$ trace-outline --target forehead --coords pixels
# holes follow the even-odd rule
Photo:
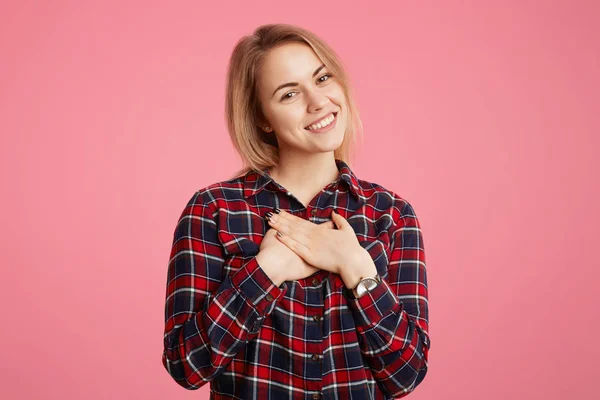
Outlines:
[[[265,58],[262,70],[261,77],[265,84],[276,86],[289,81],[295,81],[307,78],[312,78],[312,72],[323,63],[309,45],[299,43],[287,43],[272,49],[271,49]]]

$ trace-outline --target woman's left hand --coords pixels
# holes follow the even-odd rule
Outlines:
[[[370,258],[369,254],[360,244],[352,227],[344,217],[332,211],[331,215],[332,221],[321,224],[316,224],[281,210],[279,214],[274,214],[268,221],[270,226],[283,234],[277,238],[285,244],[308,263],[316,267],[341,275],[341,268],[348,269],[361,260],[366,260],[365,255]]]

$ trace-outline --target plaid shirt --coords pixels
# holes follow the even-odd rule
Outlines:
[[[210,399],[387,399],[403,397],[413,391],[426,375],[430,343],[428,331],[428,293],[423,239],[419,222],[411,205],[405,200],[378,184],[357,179],[345,162],[335,159],[340,173],[335,181],[326,186],[306,207],[291,193],[272,179],[266,169],[261,174],[251,171],[243,176],[211,185],[194,193],[181,214],[175,229],[167,273],[163,365],[174,380],[185,389],[195,390],[210,382]],[[359,242],[371,255],[382,281],[373,289],[356,300],[350,294],[339,275],[321,269],[307,278],[275,285],[256,260],[261,240],[270,226],[263,216],[275,206],[317,224],[329,221],[332,208],[346,219],[355,231]]]

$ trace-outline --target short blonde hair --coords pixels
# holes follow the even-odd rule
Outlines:
[[[308,30],[290,24],[267,24],[258,27],[252,35],[241,38],[237,43],[230,58],[227,79],[225,117],[230,137],[235,148],[241,156],[244,167],[232,177],[237,177],[253,170],[260,173],[266,168],[271,168],[279,163],[279,151],[274,134],[268,135],[258,127],[258,116],[262,114],[258,97],[257,74],[261,67],[268,52],[275,47],[290,42],[297,42],[306,44],[312,48],[316,54],[338,80],[344,90],[349,114],[349,123],[342,144],[334,151],[335,158],[340,159],[350,165],[350,151],[358,135],[362,135],[362,123],[353,96],[353,89],[339,57],[327,43]]]

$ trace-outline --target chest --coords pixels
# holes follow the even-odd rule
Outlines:
[[[218,225],[218,238],[223,249],[224,265],[224,277],[232,274],[241,268],[246,262],[259,253],[261,243],[270,226],[262,214],[270,210],[270,207],[255,207],[249,206],[241,210],[219,209],[216,221]],[[336,207],[336,211],[349,223],[355,234],[359,245],[366,249],[371,256],[380,274],[386,276],[388,261],[391,255],[390,230],[392,224],[389,215],[382,214],[374,215],[363,209],[352,212],[340,207]],[[291,210],[287,209],[287,212],[312,223],[319,224],[331,220],[331,207]]]

